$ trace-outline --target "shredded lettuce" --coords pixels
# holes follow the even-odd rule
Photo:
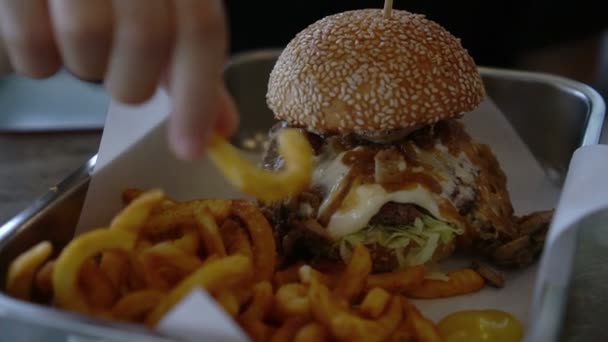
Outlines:
[[[424,213],[411,224],[396,226],[382,225],[378,224],[374,225],[369,225],[365,228],[355,233],[347,235],[338,241],[340,257],[346,262],[351,258],[353,247],[359,243],[368,244],[376,243],[385,248],[392,249],[401,267],[412,266],[426,263],[431,259],[440,243],[449,243],[455,236],[463,233],[463,229],[437,219],[425,213]]]

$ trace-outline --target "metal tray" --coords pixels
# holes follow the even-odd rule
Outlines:
[[[543,74],[481,67],[481,71],[488,94],[508,118],[540,163],[555,182],[561,183],[565,177],[572,153],[579,147],[598,143],[604,117],[604,102],[598,93],[586,85],[559,77]],[[51,240],[56,247],[64,246],[72,237],[86,193],[91,172],[97,160],[94,156],[78,170],[0,228],[0,284],[4,284],[8,265],[18,254],[43,239]],[[138,326],[104,321],[12,299],[0,292],[0,341],[107,341],[166,341],[170,340]],[[269,72],[280,50],[261,50],[234,56],[228,64],[226,70],[226,82],[243,115],[240,130],[235,136],[234,142],[242,147],[249,146],[243,142],[267,130],[273,122],[271,114],[265,103],[266,84]]]

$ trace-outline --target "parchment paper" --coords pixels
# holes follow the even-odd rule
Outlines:
[[[231,198],[244,196],[226,183],[213,165],[206,159],[193,163],[180,162],[172,155],[167,144],[164,119],[169,110],[165,95],[160,93],[150,103],[142,107],[128,107],[113,103],[110,108],[99,153],[98,164],[94,171],[78,228],[78,232],[106,225],[121,207],[121,192],[127,187],[152,188],[162,188],[170,196],[179,200],[214,197]],[[556,206],[559,197],[560,189],[550,182],[529,150],[506,119],[490,100],[486,100],[477,110],[465,116],[464,121],[469,132],[481,142],[489,144],[502,166],[508,178],[508,186],[517,215],[522,215],[531,211],[548,209]],[[536,265],[524,270],[507,274],[507,283],[505,288],[498,290],[487,288],[475,294],[448,299],[416,301],[422,311],[430,319],[438,320],[448,313],[461,309],[492,308],[509,311],[524,322],[528,321],[537,269]],[[205,307],[206,313],[213,312],[214,307]],[[189,316],[201,313],[188,312]]]
[[[559,321],[565,313],[567,302],[565,298],[568,294],[575,255],[577,242],[577,231],[582,220],[592,214],[608,208],[608,183],[606,179],[608,172],[608,145],[594,145],[579,148],[573,155],[556,211],[547,239],[545,248],[541,261],[533,299],[531,321],[536,326],[527,340],[532,341],[539,341],[552,340],[555,336],[555,328],[562,326]]]

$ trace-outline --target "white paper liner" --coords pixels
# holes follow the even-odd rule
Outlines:
[[[598,211],[608,209],[608,160],[608,145],[594,145],[577,149],[573,156],[550,230],[548,235],[535,286],[534,297],[532,308],[531,322],[537,326],[529,341],[542,340],[548,340],[555,333],[553,329],[562,324],[556,321],[562,317],[553,312],[565,310],[566,301],[562,297],[567,295],[576,249],[576,236],[578,225],[583,219]]]

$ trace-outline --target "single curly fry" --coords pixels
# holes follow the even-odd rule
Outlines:
[[[341,274],[334,289],[335,294],[344,298],[350,302],[357,298],[365,288],[366,280],[372,269],[372,262],[370,254],[367,248],[362,244],[357,244],[354,249],[351,258],[343,272]]]
[[[38,270],[52,254],[53,248],[50,242],[46,241],[42,241],[29,249],[20,255],[10,264],[7,278],[6,291],[11,296],[23,300],[30,300],[35,275]]]
[[[386,291],[380,288],[372,288],[366,295],[359,308],[361,314],[368,318],[375,318],[379,317],[386,306],[391,297],[391,295]]]
[[[120,290],[125,283],[128,276],[129,268],[129,263],[128,259],[129,257],[126,253],[115,250],[108,250],[103,252],[100,261],[99,267],[105,274],[112,284],[115,289]]]
[[[240,305],[239,301],[235,294],[230,291],[219,291],[215,298],[216,300],[224,309],[230,316],[235,317],[239,313]]]
[[[333,285],[337,282],[337,277],[332,274],[328,274],[320,272],[317,270],[306,264],[298,267],[298,273],[300,281],[304,284],[310,284],[314,278],[329,288],[333,288]]]
[[[91,259],[87,259],[80,269],[79,283],[84,294],[87,299],[87,303],[95,310],[102,311],[111,307],[118,297],[117,291],[108,277],[100,268],[96,262]]]
[[[192,226],[197,226],[197,221],[193,214],[202,207],[206,208],[218,222],[224,220],[230,215],[231,211],[232,200],[226,199],[202,199],[176,203],[170,206],[160,207],[152,212],[149,218],[146,222],[144,232],[147,235],[152,236],[165,233],[172,230],[177,226],[183,225]]]
[[[273,335],[274,333],[273,327],[265,323],[258,320],[240,320],[239,323],[241,327],[246,333],[252,342],[265,342],[269,340],[269,337]],[[287,340],[280,340],[283,341],[289,341]]]
[[[310,312],[310,301],[308,297],[308,287],[299,283],[291,283],[282,286],[277,290],[276,295],[277,309],[279,314],[288,316],[295,315],[308,315]]]
[[[244,222],[253,246],[253,260],[256,271],[255,276],[255,281],[271,281],[277,264],[277,254],[273,230],[268,221],[257,206],[249,201],[239,200],[234,200],[232,204],[232,214],[239,218]]]
[[[186,275],[190,274],[196,270],[202,265],[202,261],[196,256],[188,254],[176,247],[171,242],[162,242],[147,249],[140,253],[138,257],[143,267],[144,275],[148,286],[157,290],[169,290],[178,281]]]
[[[284,285],[291,283],[296,283],[300,281],[300,268],[305,265],[303,262],[297,262],[282,270],[276,271],[273,277],[273,284],[278,288]]]
[[[371,274],[367,279],[367,290],[376,287],[382,288],[390,292],[401,292],[413,288],[418,288],[423,283],[426,272],[426,267],[423,265],[416,265],[418,266],[409,267],[402,270],[390,272]]]
[[[239,150],[217,135],[212,139],[209,150],[209,157],[234,186],[244,192],[266,203],[278,201],[300,192],[310,185],[313,167],[313,155],[312,148],[304,135],[298,129],[284,129],[279,133],[278,140],[279,152],[283,158],[285,167],[283,171],[273,172],[258,168],[250,161],[241,156]]]
[[[52,277],[55,261],[53,260],[49,260],[42,266],[36,274],[35,278],[35,282],[36,286],[41,293],[46,296],[53,294]]]
[[[320,323],[316,322],[312,322],[303,326],[296,334],[293,341],[296,342],[320,342],[329,340],[329,335],[327,331]]]
[[[146,318],[146,324],[151,327],[155,326],[169,310],[183,298],[190,293],[193,288],[200,287],[211,293],[237,285],[251,278],[253,271],[251,262],[249,258],[239,255],[234,255],[221,258],[210,258],[199,269],[183,280],[172,290]]]
[[[206,207],[200,207],[202,208],[194,213],[197,223],[198,232],[203,242],[207,254],[210,255],[215,254],[221,257],[227,256],[226,250],[215,219]]]
[[[146,191],[142,189],[138,188],[128,188],[123,191],[122,196],[122,200],[125,205],[128,205],[136,199],[142,195],[146,193]],[[171,206],[175,204],[176,202],[172,199],[165,197],[161,203],[161,206]]]
[[[127,205],[118,215],[113,218],[110,225],[110,229],[117,229],[137,234],[149,216],[154,207],[163,201],[164,197],[164,193],[160,190],[150,190],[140,195]]]
[[[57,259],[55,263],[53,274],[53,288],[55,292],[56,303],[61,307],[65,309],[86,314],[90,312],[90,308],[83,294],[78,285],[80,270],[85,261],[94,256],[106,250],[113,249],[128,251],[132,249],[135,243],[136,235],[130,233],[122,230],[98,229],[83,234],[72,240],[64,249]]]
[[[471,269],[464,269],[448,273],[449,281],[437,280],[424,280],[420,286],[406,289],[403,292],[406,296],[414,298],[425,299],[440,298],[449,297],[471,293],[479,291],[484,287],[485,283],[484,279],[478,273]]]
[[[195,255],[197,254],[200,246],[199,234],[196,228],[187,226],[182,228],[182,236],[172,241],[166,241],[167,243],[171,243],[177,248],[181,250],[186,254]]]
[[[229,218],[224,221],[220,229],[220,234],[226,248],[226,252],[228,255],[239,254],[252,258],[254,257],[252,248],[248,233],[244,227],[241,227],[240,223],[233,219]]]
[[[253,298],[250,305],[246,309],[241,316],[242,319],[247,320],[257,320],[262,321],[270,311],[274,304],[274,299],[272,286],[269,282],[265,281],[256,284],[253,288]]]
[[[306,316],[289,316],[286,320],[275,332],[271,337],[270,342],[276,342],[293,341],[295,336],[301,328],[307,324],[310,320],[310,317]]]
[[[412,339],[425,342],[439,342],[443,341],[436,324],[422,315],[416,306],[403,297],[400,297],[402,304],[405,318],[404,320],[405,326],[402,330],[411,332],[414,335]]]
[[[165,295],[165,292],[149,289],[129,293],[122,297],[114,306],[111,311],[111,315],[116,319],[129,322],[141,322],[145,315],[149,312],[162,300]]]
[[[271,311],[274,305],[274,296],[272,286],[267,280],[262,282],[259,282],[253,286],[253,297],[250,304],[240,316],[239,315],[238,321],[251,337],[253,341],[267,341],[272,332],[271,327],[265,323],[265,319]]]

